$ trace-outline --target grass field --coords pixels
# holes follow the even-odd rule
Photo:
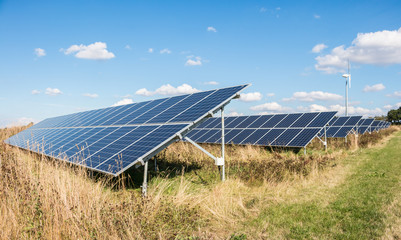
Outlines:
[[[307,154],[276,150],[272,151],[252,146],[227,146],[227,181],[219,182],[219,173],[211,160],[197,149],[186,143],[175,143],[157,156],[157,167],[150,161],[149,196],[142,199],[139,187],[142,181],[142,169],[134,169],[117,179],[97,174],[2,144],[0,146],[0,239],[299,239],[401,239],[401,132],[396,126],[378,133],[363,135],[358,139],[350,138],[346,144],[341,140],[330,140],[327,153],[318,141],[314,141],[308,149]],[[4,140],[24,128],[0,129],[0,139]],[[219,146],[204,145],[211,152],[218,155],[220,150]]]

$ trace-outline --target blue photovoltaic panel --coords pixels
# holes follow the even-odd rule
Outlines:
[[[243,130],[232,139],[232,142],[239,143],[237,142],[241,142],[251,134],[255,131],[257,130],[255,129],[245,129]]]
[[[250,125],[249,124],[249,128],[259,128],[266,122],[275,115],[261,115],[257,120]]]
[[[249,126],[255,121],[259,118],[261,117],[259,116],[251,116],[247,118],[236,127],[237,128],[247,128]]]
[[[268,131],[267,132],[262,138],[261,138],[255,143],[258,145],[271,146],[275,139],[282,134],[285,130],[286,129],[272,129]]]
[[[287,128],[291,126],[296,120],[300,118],[301,115],[302,117],[302,113],[298,113],[296,114],[290,114],[288,115],[281,121],[275,126],[278,128]]]
[[[312,113],[306,113],[304,114],[294,122],[291,126],[292,127],[298,127],[302,128],[307,126],[307,125],[311,123],[312,120],[316,118],[319,114],[319,112],[314,112]]]
[[[370,132],[377,131],[379,130],[380,121],[378,120],[374,120],[371,125],[370,128]]]
[[[334,137],[341,138],[345,138],[348,134],[353,133],[355,132],[351,131],[355,128],[353,127],[349,127],[343,126],[345,127],[341,127],[337,132]]]
[[[330,126],[340,127],[344,125],[350,118],[351,117],[338,117],[337,120]]]
[[[227,124],[227,127],[231,128],[235,128],[238,125],[243,121],[244,121],[244,118],[240,117],[234,117],[234,119]],[[221,123],[221,119],[217,119],[217,121],[215,121]]]
[[[248,85],[239,86],[196,93],[107,108],[76,113],[47,119],[5,140],[6,143],[65,161],[84,166],[94,170],[111,174],[116,176],[140,161],[146,161],[162,150],[162,149],[186,134],[195,126],[199,124],[204,127],[212,126],[212,128],[191,131],[188,136],[214,141],[220,138],[221,133],[220,129],[213,129],[220,123],[216,120],[201,122],[211,113],[215,113],[226,104]]]
[[[334,116],[338,112],[315,112],[313,113],[276,114],[270,115],[240,116],[238,117],[226,117],[225,122],[229,121],[231,123],[225,125],[225,143],[258,145],[267,146],[300,147],[305,147],[317,134]],[[205,121],[205,123],[190,132],[188,136],[192,140],[199,143],[221,143],[221,118],[212,118]],[[199,132],[208,130],[211,134],[207,138]],[[209,126],[213,125],[212,129],[219,130],[219,133],[211,132]],[[213,122],[218,124],[209,124]]]
[[[245,144],[256,145],[256,142],[264,136],[269,130],[263,129],[256,129],[253,133],[246,137],[240,144]]]
[[[329,127],[326,131],[326,137],[332,138],[333,137],[334,137],[337,132],[338,132],[341,127]]]
[[[272,144],[274,146],[287,146],[289,142],[297,136],[302,130],[303,129],[288,129],[284,131],[280,136],[276,138]]]
[[[228,143],[235,143],[232,140],[235,136],[239,134],[242,130],[238,129],[227,129],[226,132],[225,137],[225,141]]]
[[[262,128],[273,128],[275,126],[287,116],[289,114],[279,114],[275,115],[271,118],[265,123],[260,127]]]
[[[343,125],[345,126],[356,126],[359,121],[360,119],[361,121],[362,116],[354,116],[350,117],[348,121]]]
[[[310,136],[316,136],[320,130],[319,128],[307,128],[305,129],[304,129],[287,145],[292,146],[306,146],[305,143],[309,143],[312,139],[310,139]]]
[[[311,121],[310,124],[307,125],[308,128],[322,128],[326,126],[330,120],[332,120],[334,116],[337,112],[321,112],[318,116]]]
[[[359,123],[358,124],[358,134],[364,134],[366,132],[370,132],[370,127],[374,120],[373,118],[369,118],[367,119],[361,119]]]
[[[331,126],[329,123],[329,126],[326,131],[326,137],[333,138],[345,138],[348,134],[352,133],[356,133],[359,125],[358,124],[363,116],[347,116],[345,117],[336,117],[334,121],[331,121]],[[320,131],[320,136],[324,135],[324,131]]]

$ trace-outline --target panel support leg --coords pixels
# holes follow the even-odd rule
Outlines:
[[[214,156],[195,142],[188,137],[184,137],[184,139],[192,144],[210,157],[214,160],[215,160],[215,165],[217,165],[218,166],[222,181],[225,181],[225,135],[224,116],[224,109],[222,106],[221,110],[221,114],[222,120],[221,125],[222,123],[222,128],[221,145],[222,143],[221,150],[221,157],[216,157]]]
[[[326,129],[326,125],[324,128],[324,141],[325,151],[327,151],[327,138]]]
[[[221,180],[224,181],[225,181],[225,131],[224,114],[224,107],[222,107],[221,110],[221,130],[222,137],[221,138],[221,156],[222,160],[221,173]]]
[[[306,147],[304,147],[304,155],[306,155]]]
[[[143,180],[142,189],[142,193],[143,197],[146,197],[147,195],[147,181],[148,165],[148,161],[146,161],[144,167],[144,173]]]

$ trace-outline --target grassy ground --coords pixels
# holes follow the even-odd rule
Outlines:
[[[394,128],[379,133],[361,136],[358,140],[351,138],[345,144],[343,139],[330,140],[328,152],[324,152],[318,140],[312,143],[307,155],[278,149],[271,151],[262,148],[233,146],[227,146],[227,181],[220,183],[217,169],[209,158],[187,143],[174,144],[157,156],[157,172],[152,162],[150,175],[149,198],[142,199],[139,187],[142,180],[142,169],[135,169],[117,180],[101,175],[93,175],[85,170],[0,144],[0,239],[150,239],[334,239],[371,239],[375,238],[396,239],[401,237],[401,195],[400,186],[401,154],[401,132]],[[0,129],[0,140],[23,129]],[[207,149],[215,155],[219,155],[219,146],[205,145]]]
[[[333,186],[320,189],[318,185],[326,185],[322,183],[309,185],[303,190],[313,196],[295,201],[282,201],[268,205],[257,218],[251,222],[260,232],[266,232],[267,236],[276,237],[277,230],[281,230],[279,234],[285,238],[300,239],[310,238],[319,239],[373,239],[383,237],[387,228],[392,227],[387,216],[391,213],[386,210],[391,203],[396,200],[395,197],[400,195],[401,149],[401,135],[399,131],[386,145],[363,151],[358,151],[343,160],[342,164],[346,165],[348,170],[344,172],[345,176],[339,176],[340,180]],[[399,231],[391,235],[385,235],[390,238],[399,238]],[[323,191],[325,195],[317,194],[316,191]],[[399,212],[401,209],[393,209]]]

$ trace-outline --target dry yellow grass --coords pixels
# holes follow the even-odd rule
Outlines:
[[[10,147],[2,143],[0,149],[0,239],[30,239],[34,238],[57,239],[166,239],[196,236],[202,239],[225,239],[242,228],[245,223],[258,216],[262,210],[271,204],[289,201],[304,201],[310,199],[321,199],[323,205],[330,200],[331,194],[329,189],[342,183],[352,169],[338,161],[347,154],[346,148],[339,148],[335,151],[323,152],[321,146],[316,150],[311,149],[307,156],[287,151],[267,151],[263,148],[248,146],[228,146],[226,154],[227,158],[227,182],[220,183],[217,169],[212,160],[192,146],[186,143],[174,144],[157,156],[160,173],[153,172],[149,188],[149,198],[142,199],[138,188],[127,188],[124,179],[116,180],[103,176],[95,178],[89,176],[86,170]],[[0,130],[1,140],[24,129],[22,128]],[[220,155],[220,146],[203,146],[216,155]],[[256,236],[262,238],[267,236],[261,228],[251,229],[248,231],[260,231]],[[132,178],[142,179],[142,175],[133,175]]]

